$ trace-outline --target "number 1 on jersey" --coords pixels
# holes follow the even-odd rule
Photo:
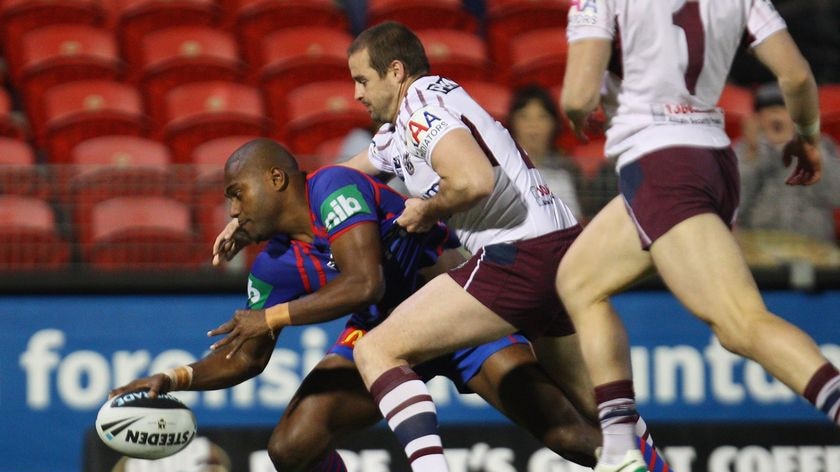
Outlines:
[[[687,0],[685,4],[676,12],[672,16],[673,20],[673,24],[681,28],[685,35],[688,54],[688,61],[684,76],[685,83],[688,91],[691,95],[695,95],[696,85],[703,66],[705,50],[705,34],[700,13],[699,2],[695,0]]]

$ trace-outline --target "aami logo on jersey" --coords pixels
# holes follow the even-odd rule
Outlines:
[[[425,157],[429,146],[434,139],[442,134],[449,126],[442,118],[442,114],[443,110],[430,110],[425,108],[415,112],[408,121],[407,126],[407,146],[412,149],[421,157]]]
[[[368,214],[372,213],[358,188],[354,183],[341,188],[332,193],[325,199],[320,208],[321,218],[327,230],[331,230],[354,215],[361,214]]]
[[[271,292],[273,287],[269,284],[258,279],[253,274],[249,274],[247,290],[248,306],[251,309],[262,309],[268,298]]]
[[[594,25],[597,21],[598,9],[597,0],[572,0],[569,10],[568,17],[568,25]]]

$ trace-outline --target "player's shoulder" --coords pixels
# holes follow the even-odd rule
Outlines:
[[[338,182],[369,182],[369,177],[361,171],[346,166],[336,165],[330,165],[318,169],[307,176],[307,180],[310,188],[317,188],[332,185]]]
[[[260,279],[268,281],[277,278],[277,274],[283,273],[283,266],[296,266],[296,258],[292,246],[292,242],[288,236],[284,235],[278,235],[271,239],[255,258],[250,272]]]

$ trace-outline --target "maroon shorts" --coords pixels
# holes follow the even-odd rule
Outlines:
[[[555,284],[556,273],[561,259],[581,231],[580,225],[554,232],[535,238],[509,243],[487,245],[465,263],[449,272],[450,276],[470,294],[491,310],[510,323],[530,339],[542,336],[565,336],[575,333],[574,328],[558,297]]]
[[[730,148],[672,147],[654,151],[622,167],[619,173],[619,189],[629,213],[635,224],[644,249],[648,250],[652,243],[680,222],[698,214],[709,213],[717,214],[729,227],[733,224],[739,201],[740,183],[736,156]]]

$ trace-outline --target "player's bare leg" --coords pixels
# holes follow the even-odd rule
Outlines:
[[[364,385],[353,362],[336,355],[329,355],[318,363],[303,381],[286,409],[280,422],[273,432],[268,445],[269,456],[277,470],[293,472],[316,472],[345,471],[344,465],[334,449],[334,442],[345,435],[372,425],[382,419],[379,410]]]
[[[387,319],[359,340],[354,348],[354,358],[365,383],[405,449],[413,470],[431,472],[448,470],[444,459],[442,446],[437,429],[437,418],[433,402],[425,385],[409,366],[460,348],[490,342],[515,331],[514,327],[495,314],[470,295],[447,274],[435,278],[397,307]]]

